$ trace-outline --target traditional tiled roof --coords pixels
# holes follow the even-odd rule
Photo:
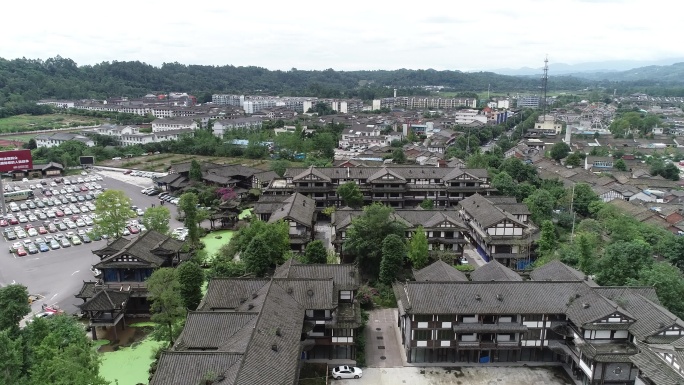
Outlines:
[[[306,309],[333,309],[336,305],[336,296],[334,290],[332,279],[309,279],[300,278],[296,279],[288,278],[280,279],[274,278],[272,283],[281,287],[291,296]]]
[[[307,176],[312,175],[316,177],[318,179],[325,181],[330,182],[331,180],[329,176],[323,174],[319,169],[314,167],[315,166],[310,166],[309,168],[297,175],[293,177],[293,181],[297,181],[299,180],[306,179]]]
[[[185,326],[175,345],[174,350],[194,350],[199,349],[214,350],[222,352],[241,353],[245,352],[258,316],[258,312],[233,312],[211,311],[207,312],[200,311],[188,313]]]
[[[530,279],[537,281],[587,281],[587,284],[593,286],[597,286],[589,277],[580,271],[568,266],[557,260],[555,260],[535,269],[530,274]]]
[[[270,281],[267,279],[228,278],[214,278],[209,283],[207,289],[207,294],[198,308],[199,310],[232,309],[236,309],[240,304],[246,302],[251,296]]]
[[[103,289],[94,294],[94,296],[78,307],[83,311],[113,311],[125,309],[126,305],[131,293],[130,291],[109,290]]]
[[[236,384],[236,375],[243,357],[241,354],[223,353],[193,352],[165,352],[160,357],[155,374],[150,382],[150,385],[191,384],[199,384],[207,380],[213,380],[212,384],[221,385],[231,385]]]
[[[446,176],[453,172],[459,175],[464,172],[477,178],[484,179],[489,177],[488,171],[484,169],[465,169],[445,167],[421,166],[408,167],[402,166],[383,166],[379,167],[354,167],[350,168],[344,167],[322,167],[313,169],[331,179],[346,179],[350,178],[361,179],[370,179],[384,174],[384,169],[404,180],[426,178],[445,180]],[[302,173],[307,172],[310,168],[288,168],[283,177],[290,178],[298,178]]]
[[[83,285],[78,294],[75,295],[75,297],[85,299],[93,297],[95,294],[99,289],[97,282],[93,281],[84,281]]]
[[[482,228],[487,228],[500,222],[506,219],[524,226],[524,225],[511,215],[499,209],[491,202],[480,194],[475,193],[471,196],[461,201],[459,204],[467,213],[479,223]]]
[[[235,384],[242,384],[280,385],[284,383],[294,383],[298,376],[301,346],[300,342],[305,312],[305,308],[300,304],[279,285],[271,285],[253,332],[252,337],[237,375]]]
[[[277,268],[273,278],[302,278],[325,279],[332,279],[336,288],[340,290],[352,290],[358,288],[360,284],[360,279],[357,267],[355,265],[347,264],[335,265],[337,264],[300,264],[292,259]]]
[[[680,385],[684,384],[684,377],[663,361],[647,347],[642,349],[640,353],[630,356],[629,358],[650,380],[659,385]]]
[[[522,281],[522,277],[512,270],[495,260],[492,261],[475,269],[470,275],[471,280],[483,282],[490,281]]]
[[[294,193],[282,203],[285,203],[272,214],[269,220],[269,224],[282,219],[287,220],[291,220],[310,228],[313,224],[315,213],[315,201],[311,198],[305,196],[299,193]]]
[[[102,259],[98,264],[94,265],[97,269],[106,268],[117,268],[121,267],[130,268],[135,268],[150,267],[154,268],[161,267],[168,260],[161,255],[178,252],[182,246],[183,243],[153,230],[148,230],[132,240],[128,241],[128,244],[114,253]],[[115,251],[114,244],[118,247],[124,242],[118,239],[108,248]]]
[[[413,271],[414,277],[417,281],[436,281],[440,282],[442,281],[446,282],[451,281],[466,281],[468,280],[464,273],[457,270],[452,266],[440,260],[437,261],[429,265],[422,269]]]

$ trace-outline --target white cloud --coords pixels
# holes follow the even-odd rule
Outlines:
[[[213,2],[209,4],[172,0],[122,0],[106,3],[78,0],[63,2],[37,0],[30,2],[13,2],[4,6],[3,32],[0,36],[0,58],[27,57],[44,59],[57,54],[74,59],[78,64],[92,64],[114,60],[139,60],[155,65],[175,61],[188,64],[237,65],[254,65],[275,69],[376,69],[421,68],[479,70],[507,67],[539,67],[547,53],[551,64],[610,60],[647,60],[681,56],[677,15],[677,3],[667,0],[656,3],[643,0],[569,0],[557,1],[535,0],[468,2],[439,0],[425,3],[377,2],[350,0],[343,2],[287,2],[267,0],[247,2]]]

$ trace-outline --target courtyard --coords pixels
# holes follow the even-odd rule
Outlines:
[[[562,367],[513,367],[479,366],[477,367],[461,367],[441,368],[437,367],[365,368],[361,379],[341,380],[337,381],[333,380],[332,384],[347,385],[394,385],[399,384],[422,385],[550,385],[575,385]]]

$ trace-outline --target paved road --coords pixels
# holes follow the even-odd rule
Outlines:
[[[0,253],[0,286],[16,283],[27,286],[30,294],[41,294],[45,299],[32,304],[32,312],[41,312],[41,304],[57,305],[68,313],[78,312],[76,305],[83,302],[73,296],[80,290],[83,281],[94,280],[89,268],[100,260],[91,251],[105,246],[105,241],[99,241],[88,244],[31,255],[24,257],[17,257],[7,252]],[[144,209],[149,207],[153,204],[159,204],[159,200],[155,197],[150,197],[140,193],[141,187],[151,187],[151,180],[144,178],[132,177],[110,172],[98,172],[104,180],[99,182],[104,188],[122,190],[131,198],[134,205]],[[183,226],[175,219],[176,213],[176,207],[167,203],[171,213],[170,229]],[[8,250],[11,243],[0,237],[0,250]]]
[[[366,340],[366,362],[368,367],[379,367],[383,368],[392,367],[399,367],[403,366],[403,360],[401,354],[402,348],[399,343],[397,335],[397,321],[396,317],[397,309],[393,308],[385,309],[373,310],[369,312],[369,320],[365,330]]]

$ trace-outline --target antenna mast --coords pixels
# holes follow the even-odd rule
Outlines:
[[[548,77],[548,56],[546,56],[544,62],[545,64],[543,70],[542,83],[542,87],[543,97],[541,103],[543,114],[542,116],[546,117],[547,109],[547,99]]]

